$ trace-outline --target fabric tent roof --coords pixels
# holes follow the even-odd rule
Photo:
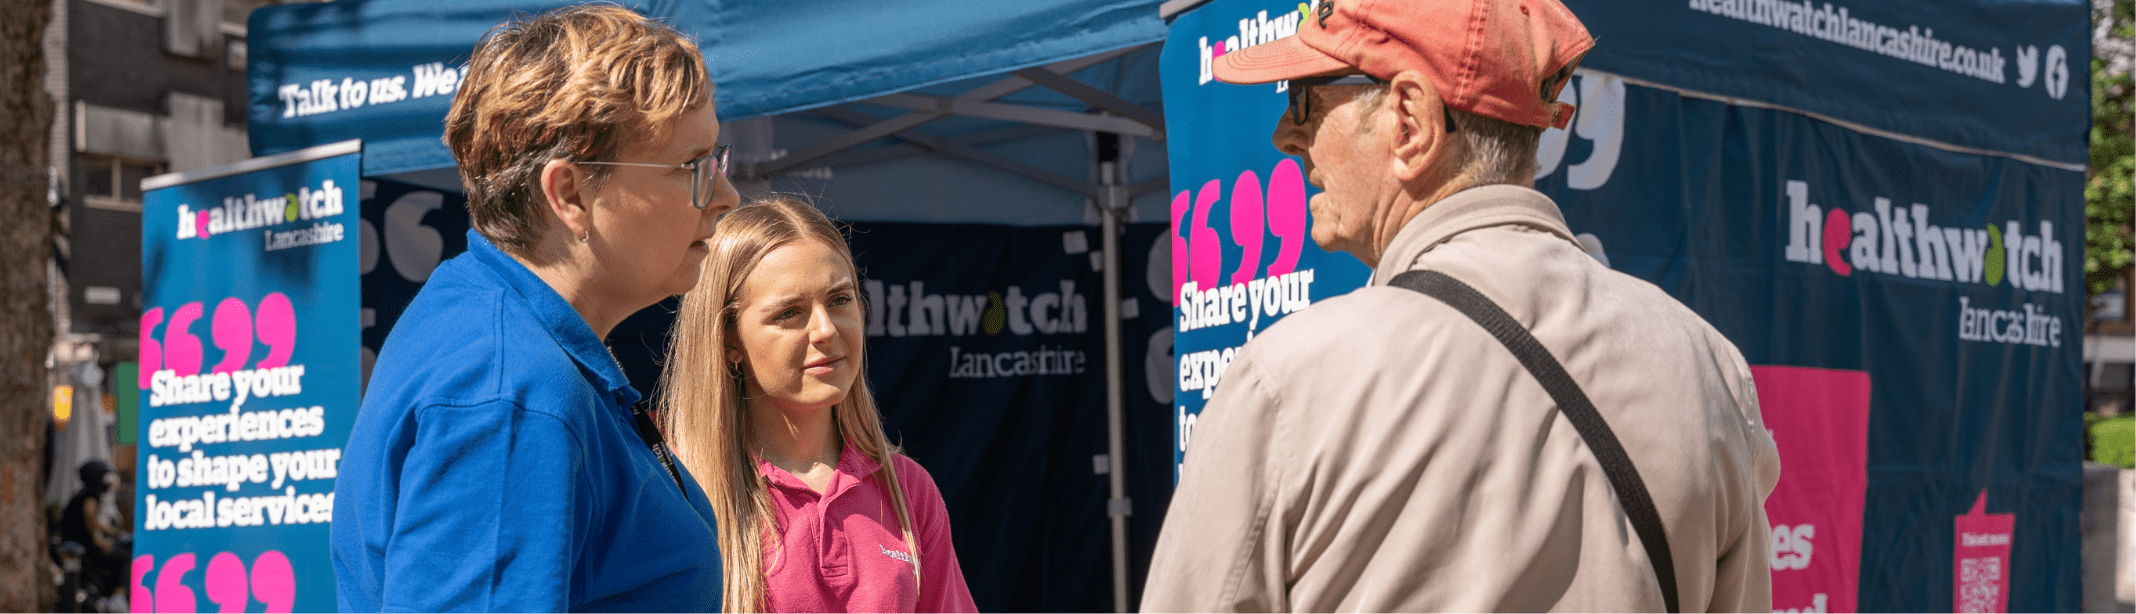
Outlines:
[[[742,120],[866,99],[909,108],[905,128],[948,114],[996,113],[997,119],[1028,120],[1034,113],[985,104],[1004,92],[976,92],[968,98],[899,96],[895,93],[980,75],[1016,71],[1161,40],[1166,32],[1154,0],[1024,0],[998,3],[934,0],[882,3],[857,0],[650,0],[627,5],[697,37],[705,51],[723,121]],[[365,175],[382,175],[451,168],[454,162],[437,138],[461,66],[475,42],[492,27],[519,13],[532,13],[569,3],[550,0],[478,0],[448,3],[417,0],[344,0],[328,3],[267,7],[253,12],[249,27],[249,131],[256,156],[355,137],[366,140]],[[1148,135],[1161,129],[1161,119],[1123,106],[1109,116],[1077,113],[1037,114],[1040,124]],[[1074,88],[1041,74],[1025,72],[1020,78],[1056,81],[1045,85]],[[891,124],[877,126],[875,138],[897,133]],[[1073,96],[1105,109],[1087,92]]]

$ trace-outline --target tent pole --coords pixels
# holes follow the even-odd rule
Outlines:
[[[1110,496],[1107,506],[1112,528],[1114,612],[1128,612],[1128,517],[1132,509],[1126,493],[1123,441],[1123,379],[1121,354],[1120,241],[1120,219],[1126,205],[1125,186],[1120,185],[1118,164],[1115,160],[1100,163],[1101,185],[1102,252],[1104,312],[1108,453]]]

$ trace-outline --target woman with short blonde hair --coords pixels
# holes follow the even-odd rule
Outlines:
[[[685,296],[678,314],[663,381],[664,414],[677,455],[702,484],[716,513],[725,568],[724,611],[906,611],[958,612],[975,610],[954,553],[944,503],[930,475],[887,439],[865,378],[864,317],[853,256],[841,232],[815,207],[792,197],[776,197],[742,206],[722,219],[697,288]]]
[[[440,264],[396,322],[380,351],[340,465],[330,542],[339,608],[344,611],[704,611],[720,604],[721,567],[709,501],[686,470],[673,462],[604,338],[624,317],[693,286],[719,215],[740,200],[727,180],[711,84],[697,46],[679,31],[611,3],[562,7],[498,27],[476,46],[446,122],[445,138],[465,183],[472,226],[466,252]]]

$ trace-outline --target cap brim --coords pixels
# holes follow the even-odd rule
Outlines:
[[[1229,52],[1213,61],[1214,77],[1223,82],[1233,84],[1256,84],[1356,70],[1353,66],[1304,44],[1296,35]]]

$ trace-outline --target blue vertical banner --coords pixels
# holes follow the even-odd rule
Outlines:
[[[1210,72],[1213,57],[1294,34],[1310,4],[1269,0],[1215,0],[1174,20],[1160,62],[1173,193],[1170,230],[1176,390],[1171,410],[1176,429],[1174,478],[1191,440],[1193,425],[1237,351],[1252,335],[1313,302],[1345,293],[1365,283],[1371,271],[1351,255],[1324,251],[1312,239],[1308,200],[1312,190],[1299,159],[1274,150],[1269,138],[1289,100],[1282,83],[1246,86],[1217,83]]]
[[[359,402],[359,142],[351,141],[144,181],[143,288],[139,373],[140,409],[131,600],[135,611],[332,611],[337,605],[327,546],[339,457]]]

